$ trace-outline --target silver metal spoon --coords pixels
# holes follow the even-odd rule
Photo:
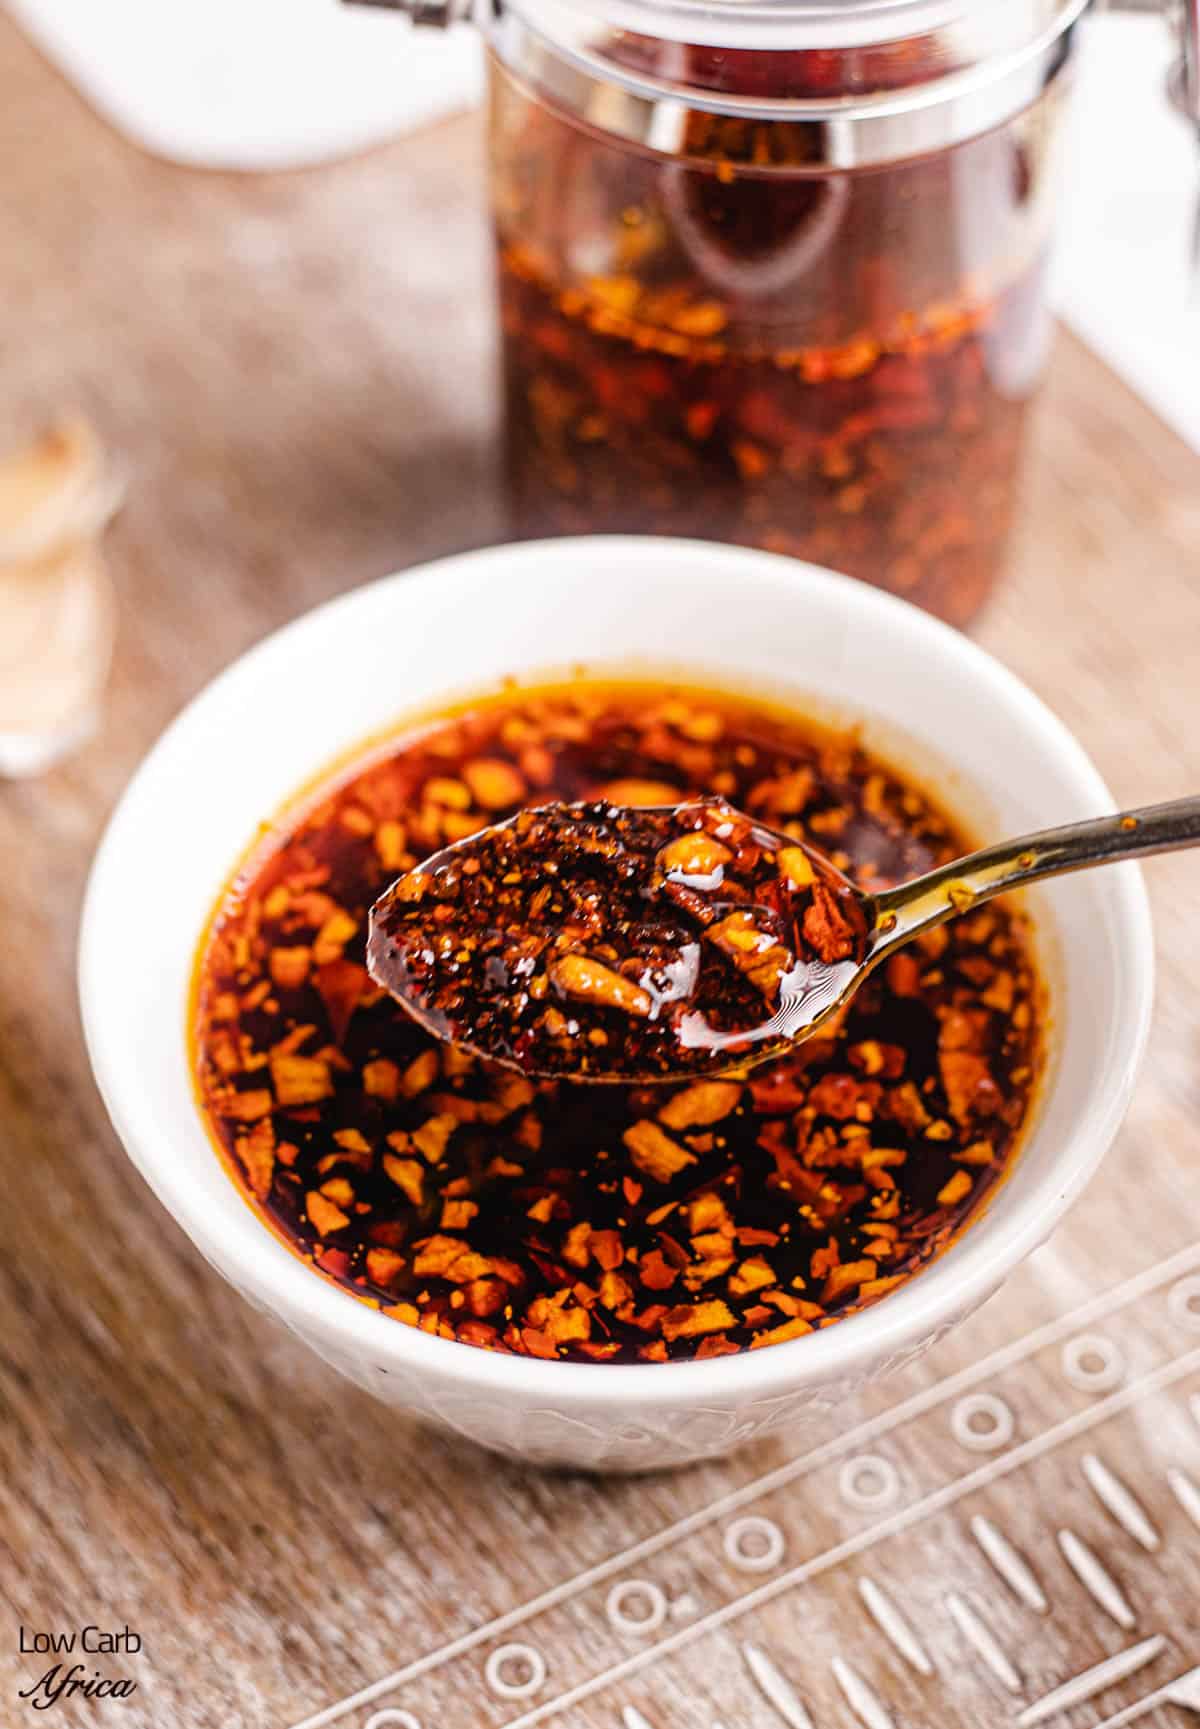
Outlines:
[[[368,963],[373,976],[430,1030],[470,1051],[534,1075],[593,1081],[669,1082],[747,1069],[812,1036],[846,1005],[873,971],[912,939],[1007,892],[1071,872],[1200,844],[1200,796],[1050,829],[986,848],[903,884],[873,894],[857,889],[818,850],[758,823],[719,801],[642,811],[608,805],[552,806],[518,816],[457,842],[393,885],[373,908]],[[592,896],[602,905],[636,882],[649,930],[672,890],[653,845],[639,856],[635,830],[658,823],[751,840],[767,860],[804,851],[817,881],[831,884],[856,933],[837,959],[823,959],[797,942],[753,1022],[722,1032],[705,1018],[704,971],[697,961],[687,989],[623,1016],[588,977],[583,994],[567,991],[574,1040],[558,1049],[532,1040],[522,1057],[511,1028],[522,1023],[490,1012],[503,993],[536,1025],[541,1003],[520,1004],[525,981],[545,958],[518,970],[500,992],[477,998],[485,1010],[473,1024],[469,1012],[441,1021],[396,960],[400,939],[432,965],[424,898],[431,882],[493,884],[497,898],[494,933],[502,944],[524,935],[508,884],[557,879],[557,862],[547,877],[545,853],[522,859],[520,837],[530,823],[557,825],[568,848],[585,829],[592,841],[628,834],[629,847],[609,860],[593,846],[585,850]],[[674,878],[692,886],[694,903],[708,897],[712,911],[702,905],[694,948],[699,956],[704,922],[740,905],[759,918],[764,944],[790,925],[798,936],[811,888],[781,885],[771,865],[772,885],[731,901],[729,879]],[[635,995],[654,990],[654,974],[639,971],[637,930],[616,983]],[[434,978],[456,990],[465,951],[446,941],[447,971]],[[605,1029],[598,1057],[586,1038],[591,1025]]]

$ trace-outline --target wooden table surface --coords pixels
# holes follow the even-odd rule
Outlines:
[[[116,138],[1,20],[0,440],[17,439],[66,404],[81,404],[131,465],[131,499],[109,542],[123,607],[119,649],[104,730],[79,756],[43,780],[0,789],[0,1724],[41,1721],[18,1696],[53,1660],[20,1651],[20,1634],[131,1627],[141,1652],[84,1661],[139,1684],[127,1700],[61,1703],[43,1720],[144,1729],[289,1729],[303,1721],[385,1729],[497,1729],[504,1726],[769,1729],[837,1725],[1001,1725],[1065,1680],[1154,1636],[1142,1669],[1056,1722],[1083,1729],[1200,1665],[1200,1284],[1200,1076],[1194,972],[1200,956],[1195,860],[1162,860],[1150,872],[1160,937],[1161,989],[1152,1049],[1132,1114],[1106,1169],[1068,1225],[991,1305],[918,1365],[847,1413],[843,1432],[805,1459],[781,1441],[682,1475],[621,1482],[528,1473],[419,1432],[350,1387],[222,1284],[158,1207],[116,1144],[88,1075],[74,1004],[73,949],[83,879],[102,823],[136,761],[181,702],[256,637],[330,594],[401,565],[503,536],[493,465],[495,397],[478,123],[470,119],[323,172],[255,179],[187,173],[149,160]],[[1162,799],[1200,786],[1200,462],[1074,340],[1062,339],[1043,403],[1015,575],[980,634],[1075,727],[1123,803]],[[545,1683],[521,1700],[497,1697],[486,1659],[514,1640],[546,1663]],[[980,1516],[1021,1550],[1045,1595],[1008,1583],[980,1547]],[[970,1450],[956,1437],[973,1393],[991,1398],[992,1450]],[[766,1571],[736,1565],[745,1516],[780,1554]],[[880,1628],[881,1590],[903,1609],[919,1651]],[[1108,1470],[1137,1497],[1151,1531],[1113,1494]],[[1179,1726],[1188,1709],[1164,1703],[1144,1721]],[[337,1704],[392,1674],[367,1703]]]

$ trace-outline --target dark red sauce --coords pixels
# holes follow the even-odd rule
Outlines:
[[[372,982],[364,965],[368,910],[389,883],[435,851],[530,804],[604,800],[624,806],[673,804],[713,794],[825,853],[860,886],[885,887],[969,850],[966,839],[926,795],[847,736],[830,735],[800,717],[710,692],[588,684],[511,694],[402,737],[332,783],[268,834],[222,898],[199,958],[193,1027],[196,1074],[203,1113],[235,1176],[267,1224],[326,1276],[400,1321],[467,1344],[552,1358],[649,1361],[708,1356],[790,1340],[880,1299],[949,1243],[1010,1165],[1029,1106],[1038,1064],[1037,982],[1021,917],[998,903],[932,933],[869,980],[841,1020],[748,1077],[640,1087],[533,1080],[437,1041]]]

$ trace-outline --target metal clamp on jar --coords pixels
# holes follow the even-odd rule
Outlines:
[[[518,535],[605,531],[698,535],[784,551],[878,583],[962,625],[974,616],[1001,572],[1015,501],[1026,406],[1042,372],[1050,335],[1044,288],[1059,118],[1086,0],[489,0],[375,0],[433,24],[474,17],[490,44],[492,186],[506,375],[508,469]],[[1182,48],[1172,94],[1200,125],[1200,0],[1172,0]]]

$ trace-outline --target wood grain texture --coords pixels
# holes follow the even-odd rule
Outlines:
[[[418,1432],[346,1385],[223,1285],[156,1205],[116,1145],[88,1076],[74,1008],[73,949],[83,877],[102,823],[135,762],[180,703],[257,636],[326,596],[403,564],[503,537],[493,457],[496,398],[478,124],[467,120],[333,169],[269,179],[195,175],[151,162],[113,136],[0,19],[0,127],[5,243],[0,252],[0,440],[17,439],[66,403],[84,407],[131,466],[131,499],[110,540],[123,622],[106,725],[90,747],[45,780],[0,791],[0,1722],[282,1729],[687,1518],[652,1554],[550,1601],[517,1632],[546,1656],[547,1685],[522,1704],[496,1699],[483,1674],[498,1633],[377,1699],[437,1729],[489,1729],[543,1708],[556,1729],[612,1728],[631,1705],[656,1729],[771,1729],[785,1721],[743,1662],[744,1639],[768,1652],[821,1726],[854,1721],[830,1660],[844,1658],[899,1724],[995,1725],[1066,1677],[1156,1631],[1172,1649],[1100,1703],[1110,1711],[1200,1661],[1200,1532],[1166,1482],[1169,1468],[1200,1484],[1198,1335],[1164,1278],[1089,1323],[1118,1349],[1129,1377],[1111,1410],[1064,1380],[1054,1317],[1156,1264],[1200,1239],[1195,860],[1177,857],[1151,867],[1161,946],[1161,999],[1149,1064],[1119,1148],[1069,1224],[994,1304],[846,1421],[882,1418],[882,1432],[846,1444],[887,1458],[897,1475],[896,1529],[868,1540],[873,1515],[844,1501],[837,1448],[771,1489],[750,1486],[792,1458],[784,1442],[676,1477],[617,1483],[526,1473]],[[1200,787],[1200,462],[1078,344],[1063,338],[1040,414],[1014,576],[980,633],[1076,729],[1123,803],[1151,802]],[[101,1667],[139,1679],[130,1701],[65,1705],[38,1719],[16,1698],[45,1665],[17,1651],[18,1627],[76,1631],[88,1622],[136,1628],[143,1653]],[[1030,1455],[972,1454],[955,1441],[939,1382],[982,1362]],[[782,1532],[787,1558],[774,1573],[738,1573],[723,1546],[734,1511],[704,1512],[738,1491]],[[1000,1583],[969,1532],[972,1516],[989,1516],[1028,1554],[1051,1602],[1043,1617]],[[1164,1544],[1150,1554],[1105,1511],[1080,1464],[1090,1449],[1137,1491]],[[1064,1526],[1106,1559],[1137,1620],[1125,1630],[1077,1583],[1054,1537]],[[859,1592],[866,1573],[900,1601],[938,1672],[924,1677],[875,1631]],[[614,1632],[604,1608],[611,1585],[636,1574],[672,1603],[654,1640]],[[974,1655],[950,1591],[981,1614],[1020,1673],[1016,1696]],[[806,1559],[810,1576],[748,1611],[737,1598]],[[988,1355],[1024,1338],[1015,1362]],[[1099,1702],[1069,1721],[1098,1724]],[[1170,1706],[1145,1721],[1184,1722]]]

